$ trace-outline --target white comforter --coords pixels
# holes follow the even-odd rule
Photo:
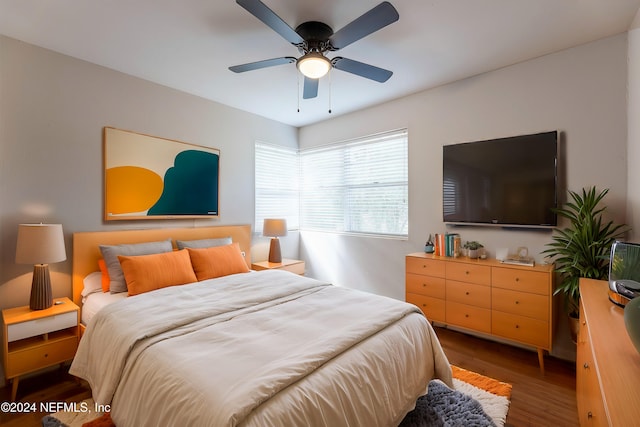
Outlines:
[[[385,426],[396,425],[413,406],[417,397],[424,394],[429,380],[437,376],[451,385],[450,366],[430,325],[414,306],[396,300],[338,287],[286,272],[274,270],[234,275],[194,284],[167,288],[133,297],[105,307],[92,319],[82,339],[70,372],[89,381],[96,403],[112,404],[111,415],[117,427],[138,426]]]

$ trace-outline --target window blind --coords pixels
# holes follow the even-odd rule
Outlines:
[[[337,144],[300,151],[301,176],[300,229],[361,234],[399,236],[408,236],[408,138],[406,129]]]
[[[297,150],[256,141],[255,148],[255,219],[254,230],[258,233],[262,233],[264,218],[283,218],[287,220],[287,226],[289,230],[295,230],[299,228],[299,160]]]

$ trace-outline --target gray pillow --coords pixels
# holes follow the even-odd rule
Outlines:
[[[232,243],[232,237],[225,237],[223,238],[217,238],[194,240],[186,241],[180,240],[176,240],[177,249],[181,250],[186,248],[190,248],[194,249],[220,246],[224,246]]]
[[[171,238],[164,241],[150,242],[135,244],[107,245],[100,245],[99,247],[106,265],[109,274],[110,282],[110,293],[128,292],[124,275],[119,262],[118,255],[127,256],[145,255],[168,252],[173,250]]]

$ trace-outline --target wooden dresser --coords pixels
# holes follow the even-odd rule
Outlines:
[[[464,258],[440,257],[422,253],[414,253],[406,256],[406,300],[420,307],[429,320],[532,346],[537,348],[540,367],[544,372],[544,350],[550,351],[552,344],[552,326],[553,265],[545,265],[533,267],[505,264],[493,259],[483,260]]]
[[[608,300],[608,282],[588,279],[580,279],[581,302],[580,309],[580,328],[578,337],[576,369],[576,393],[580,426],[618,426],[623,427],[640,425],[640,353],[636,350],[627,334],[624,324],[624,310]]]

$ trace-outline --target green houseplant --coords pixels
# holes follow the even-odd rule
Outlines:
[[[482,244],[476,241],[466,241],[463,246],[467,251],[467,256],[470,258],[478,258],[479,254],[478,255],[478,250],[484,247]]]
[[[612,221],[606,221],[601,217],[607,207],[601,204],[609,189],[599,191],[594,187],[583,189],[580,193],[569,190],[570,200],[562,207],[553,210],[556,214],[569,220],[569,225],[562,229],[556,228],[552,237],[552,242],[547,244],[549,248],[541,252],[554,259],[556,271],[560,276],[560,280],[553,294],[564,293],[568,316],[577,319],[579,311],[579,281],[581,277],[596,279],[606,279],[608,275],[608,267],[611,246],[616,239],[622,237],[627,230],[625,224],[616,224]]]

